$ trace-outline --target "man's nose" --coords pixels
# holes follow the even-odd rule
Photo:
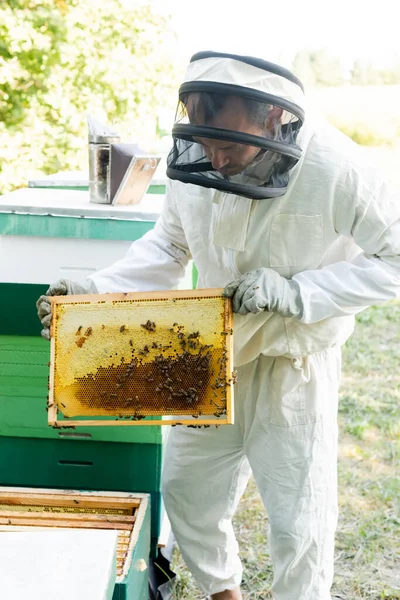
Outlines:
[[[213,168],[217,170],[221,169],[229,163],[229,159],[224,152],[216,150],[215,149],[212,153],[211,160]]]

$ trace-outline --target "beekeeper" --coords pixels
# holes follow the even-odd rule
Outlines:
[[[341,346],[353,332],[354,316],[368,306],[394,298],[400,294],[400,204],[390,194],[382,177],[364,164],[358,146],[328,124],[315,123],[306,115],[303,87],[291,72],[257,58],[203,51],[192,58],[179,93],[179,102],[167,172],[170,179],[163,211],[154,229],[132,245],[124,259],[93,275],[83,287],[64,280],[49,288],[48,295],[96,290],[101,293],[168,289],[176,285],[191,257],[198,268],[200,289],[225,286],[225,294],[232,298],[235,315],[235,362],[238,372],[235,425],[209,429],[173,428],[169,437],[163,477],[163,498],[172,527],[185,561],[204,593],[218,600],[240,600],[241,564],[231,520],[252,471],[268,515],[270,551],[274,569],[273,593],[275,600],[329,600],[333,573],[334,536],[337,522],[337,409]],[[37,302],[43,325],[48,329],[51,317],[48,300],[44,297]]]

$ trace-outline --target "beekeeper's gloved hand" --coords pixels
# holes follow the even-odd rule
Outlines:
[[[77,283],[66,279],[61,279],[50,286],[45,295],[40,296],[36,303],[38,315],[43,327],[41,334],[45,339],[50,340],[51,306],[49,296],[86,294],[97,293],[98,291],[92,280],[88,279],[82,284]]]
[[[252,313],[256,314],[263,311],[270,311],[275,312],[284,317],[296,317],[301,318],[303,312],[303,308],[298,285],[291,280],[288,280],[273,270],[268,268],[260,268],[244,275],[226,286],[223,293],[225,297],[232,298],[232,307],[234,312],[244,315],[248,313]]]

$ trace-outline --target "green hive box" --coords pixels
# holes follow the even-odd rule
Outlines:
[[[155,444],[137,444],[94,442],[89,443],[79,440],[54,440],[35,438],[24,438],[0,437],[0,486],[12,486],[69,489],[77,489],[147,493],[151,494],[151,552],[155,557],[163,513],[163,508],[160,487],[160,478],[163,458],[162,447]]]
[[[48,379],[49,343],[40,337],[41,325],[37,317],[35,304],[38,297],[46,291],[49,283],[63,276],[75,280],[110,264],[124,255],[131,242],[141,237],[154,226],[162,205],[161,196],[155,196],[155,202],[150,199],[140,210],[136,207],[117,209],[111,206],[90,205],[88,192],[47,189],[22,189],[0,197],[0,239],[2,247],[2,260],[0,266],[0,436],[40,437],[53,439],[62,437],[62,433],[47,426],[46,405]],[[143,443],[162,445],[167,432],[160,427],[105,428],[94,427],[78,429],[76,437],[86,440]]]
[[[113,591],[112,600],[149,600],[149,566],[151,522],[152,518],[150,510],[151,500],[148,494],[128,492],[133,495],[126,497],[127,502],[133,501],[137,506],[133,531],[130,533],[132,546],[125,559],[123,570],[118,573]],[[48,496],[47,506],[58,506],[56,489],[47,487],[37,490],[35,500],[23,499],[25,495],[35,494],[35,489],[24,486],[20,489],[14,486],[1,487],[1,492],[19,499],[21,510],[24,504],[41,504],[39,498]],[[74,507],[79,503],[79,496],[88,497],[87,492],[91,491],[86,488],[72,489],[71,505],[73,497]],[[88,494],[94,502],[92,506],[96,506],[96,494]],[[97,490],[103,500],[107,490]],[[35,527],[30,527],[25,521],[25,527],[33,532]],[[17,523],[10,524],[11,528],[19,528]],[[31,518],[31,525],[35,526],[35,518]],[[123,501],[125,496],[118,494],[119,499]],[[79,520],[75,519],[71,526],[76,525]],[[14,511],[14,516],[18,517],[18,511]],[[61,491],[65,503],[65,494]],[[80,516],[85,520],[85,513]],[[57,527],[57,521],[54,521],[54,526]],[[3,600],[11,600],[8,596]],[[50,510],[46,515],[52,515]],[[36,511],[30,512],[33,516]],[[54,512],[60,512],[57,508]],[[38,528],[44,528],[44,524]],[[74,512],[73,508],[69,513]],[[125,550],[121,548],[121,553]]]
[[[147,509],[146,514],[140,529],[140,533],[133,552],[131,566],[127,575],[122,582],[116,582],[112,600],[148,600],[149,596],[148,585],[148,559],[150,551],[150,524],[151,518],[149,509]],[[139,565],[142,561],[145,567],[142,571]]]
[[[150,549],[150,529],[152,517],[148,506],[143,520],[141,525],[140,530],[131,558],[131,564],[127,575],[123,577],[122,581],[116,581],[112,600],[148,600],[149,596],[149,568],[148,568]]]
[[[7,485],[143,492],[151,494],[151,530],[152,552],[156,551],[163,509],[161,499],[161,472],[168,427],[85,427],[73,432],[51,429],[47,423],[46,401],[48,381],[49,343],[40,337],[41,326],[36,314],[35,302],[51,282],[62,276],[73,279],[101,268],[123,256],[130,243],[153,228],[163,197],[155,195],[147,202],[148,209],[135,207],[115,211],[114,207],[88,206],[88,192],[47,189],[23,189],[0,197],[0,239],[2,246],[2,260],[0,266],[0,450],[2,458],[0,469],[0,484]],[[59,264],[67,265],[60,272]]]

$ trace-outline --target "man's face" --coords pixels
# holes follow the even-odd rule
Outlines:
[[[195,136],[194,140],[203,146],[205,154],[212,164],[213,168],[217,170],[224,175],[235,175],[240,173],[248,167],[254,159],[260,153],[260,148],[244,144]],[[240,98],[231,96],[225,107],[210,121],[206,123],[202,117],[201,110],[196,109],[196,118],[189,121],[193,124],[198,125],[202,125],[250,134],[263,137],[267,137],[267,130],[262,128],[251,120],[244,104]],[[190,97],[187,106],[189,116],[191,113],[191,103]]]

